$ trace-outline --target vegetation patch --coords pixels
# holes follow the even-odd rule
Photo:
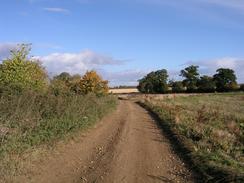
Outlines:
[[[2,96],[0,100],[0,162],[1,160],[0,168],[1,176],[16,172],[11,169],[13,165],[11,158],[12,155],[21,154],[27,149],[34,148],[42,144],[52,144],[57,140],[62,139],[70,135],[79,130],[87,128],[93,124],[116,106],[116,99],[112,96],[104,96],[98,97],[92,94],[84,96],[56,96],[44,94],[42,95],[28,91],[20,96]]]
[[[48,77],[45,70],[38,61],[33,59],[28,56],[30,51],[30,45],[21,45],[15,50],[11,51],[11,56],[0,64],[0,178],[18,175],[19,163],[16,159],[20,156],[24,154],[27,150],[36,148],[41,145],[51,145],[56,141],[64,138],[73,134],[79,130],[84,129],[92,125],[115,107],[117,102],[116,98],[108,94],[108,81],[104,80],[94,71],[87,71],[82,77],[79,74],[73,75],[64,72],[50,79]]]
[[[243,91],[243,84],[238,85],[236,76],[235,71],[229,68],[220,68],[216,70],[216,74],[212,76],[204,75],[200,75],[199,70],[199,66],[191,65],[182,70],[181,71],[179,76],[183,77],[183,80],[181,81],[168,80],[168,73],[166,69],[163,69],[151,72],[142,78],[143,79],[138,80],[139,84],[137,87],[141,93],[152,94],[178,93],[205,93],[222,92],[226,92]]]
[[[156,114],[161,119],[162,123],[166,124],[185,148],[188,150],[187,156],[190,157],[194,165],[194,169],[196,169],[204,176],[205,182],[244,182],[244,125],[244,95],[240,93],[238,94],[228,93],[230,94],[218,94],[204,95],[185,97],[178,97],[171,99],[157,100],[159,99],[151,99],[144,102],[144,105]]]

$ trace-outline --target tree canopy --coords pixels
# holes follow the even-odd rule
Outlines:
[[[214,91],[225,92],[232,91],[243,90],[243,85],[238,86],[236,79],[237,79],[233,69],[225,68],[219,68],[214,76],[200,75],[198,70],[199,66],[192,65],[187,67],[180,72],[180,76],[184,77],[184,81],[179,81],[169,80],[168,82],[168,77],[167,70],[164,69],[152,72],[151,72],[139,80],[138,90],[143,93],[167,93],[174,92],[172,93],[191,92],[216,92]]]
[[[79,84],[80,84],[81,91],[83,94],[94,93],[98,95],[102,95],[108,93],[109,89],[108,85],[108,81],[107,80],[103,80],[96,72],[97,71],[88,71],[81,79]]]
[[[213,77],[213,78],[216,83],[217,91],[221,91],[220,92],[233,90],[237,88],[236,76],[234,70],[227,68],[220,68],[215,72],[217,72]]]
[[[3,61],[0,68],[0,85],[4,87],[11,87],[19,90],[28,89],[32,89],[40,91],[43,90],[47,89],[48,83],[48,78],[45,70],[38,61],[28,58],[29,52],[30,54],[31,49],[30,45],[24,44],[20,45],[19,45],[17,49],[11,51],[11,53],[10,57]]]
[[[181,70],[180,76],[184,77],[185,79],[183,80],[183,84],[186,88],[187,86],[187,91],[189,92],[193,92],[197,90],[197,83],[199,79],[199,74],[198,70],[199,66],[196,66],[192,65],[188,67],[187,67],[183,70]]]
[[[103,95],[107,93],[108,93],[108,81],[102,79],[96,72],[97,71],[87,71],[85,75],[81,76],[78,74],[73,75],[73,76],[68,73],[64,72],[54,77],[52,81],[51,82],[52,91],[53,91],[55,95],[62,95],[79,94],[84,95],[90,93],[94,93],[98,95]]]
[[[168,91],[168,87],[167,83],[168,77],[167,70],[163,69],[161,70],[157,70],[159,71],[152,72],[148,74],[143,78],[140,80],[139,81],[138,90],[143,93],[165,93]]]
[[[213,81],[213,77],[208,76],[204,75],[205,76],[201,76],[197,84],[198,88],[198,91],[203,92],[214,92],[216,88],[216,85],[214,79]]]
[[[182,82],[180,81],[175,81],[171,83],[172,91],[174,93],[180,93],[185,91],[185,88]]]

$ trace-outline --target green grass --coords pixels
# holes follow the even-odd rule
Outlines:
[[[244,93],[230,93],[226,94],[214,94],[194,96],[176,97],[172,99],[157,100],[153,99],[144,103],[162,119],[162,122],[167,123],[175,133],[182,137],[183,142],[191,152],[191,156],[196,162],[198,167],[202,173],[207,175],[210,180],[217,181],[216,177],[221,178],[227,182],[233,179],[237,182],[244,179],[244,98]],[[220,173],[215,174],[213,170],[216,170]]]
[[[64,139],[69,136],[71,136],[80,130],[82,130],[92,125],[113,109],[114,109],[117,103],[115,97],[111,96],[106,96],[98,97],[94,95],[78,96],[80,95],[68,96],[56,96],[49,94],[40,94],[33,92],[26,92],[20,95],[2,95],[0,99],[0,130],[3,132],[0,132],[0,177],[11,175],[13,177],[18,168],[18,162],[15,162],[12,157],[18,156],[30,149],[38,147],[41,145],[52,145],[56,141]]]

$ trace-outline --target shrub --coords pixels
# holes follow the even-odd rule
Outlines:
[[[81,80],[81,76],[78,74],[76,74],[72,76],[71,77],[69,81],[69,86],[72,93],[78,94],[82,94],[82,89],[80,84]]]
[[[21,44],[16,50],[12,50],[10,58],[7,59],[2,62],[0,69],[0,84],[2,88],[12,88],[14,92],[15,90],[21,91],[25,89],[31,89],[39,91],[43,91],[47,89],[48,83],[48,78],[45,70],[38,61],[35,61],[28,58],[28,55],[31,49],[29,45]]]
[[[75,84],[74,81],[74,76],[72,76],[68,73],[67,72],[63,72],[60,74],[55,76],[51,81],[51,83],[50,88],[52,93],[57,96],[60,95],[67,95],[76,94],[79,92],[74,92],[76,91],[72,90],[72,86]],[[75,80],[77,84],[78,83],[79,83],[81,77],[79,76],[78,80]]]
[[[64,95],[66,96],[71,95],[70,88],[65,81],[53,78],[55,79],[51,80],[50,87],[50,89],[51,93],[55,95],[56,96],[60,95]]]
[[[108,88],[107,81],[103,81],[99,75],[94,71],[89,71],[91,72],[88,72],[82,77],[78,74],[73,75],[73,76],[68,73],[64,72],[59,75],[55,76],[51,82],[51,90],[56,96],[59,95],[75,95],[73,94],[84,95],[90,93],[94,93],[98,95],[103,95],[107,93],[108,93]]]

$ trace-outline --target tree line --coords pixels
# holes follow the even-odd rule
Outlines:
[[[94,71],[88,71],[82,76],[78,74],[72,75],[66,72],[64,72],[49,79],[47,72],[40,62],[29,57],[29,54],[31,50],[31,45],[21,44],[23,45],[19,45],[17,49],[11,51],[10,57],[2,61],[0,65],[0,94],[4,92],[15,93],[21,93],[26,90],[31,90],[43,93],[50,93],[56,95],[85,95],[89,93],[93,93],[97,95],[103,95],[109,92],[108,81],[104,80]]]
[[[227,68],[221,68],[217,69],[215,74],[213,76],[203,75],[199,75],[199,66],[191,65],[180,71],[180,75],[184,79],[181,81],[168,80],[168,73],[166,69],[163,69],[151,72],[139,80],[139,84],[137,87],[140,92],[145,93],[181,93],[185,92],[190,93],[195,93],[224,92],[236,91],[240,90],[244,91],[244,84],[238,85],[236,76],[234,70]]]

